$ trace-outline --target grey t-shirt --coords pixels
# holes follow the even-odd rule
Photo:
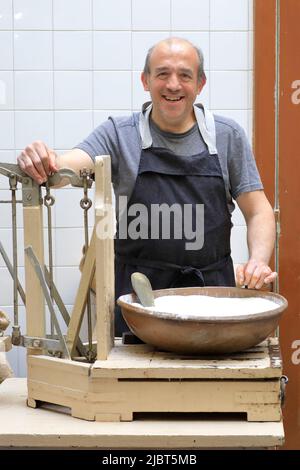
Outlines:
[[[133,113],[130,117],[111,117],[97,128],[82,142],[76,148],[82,149],[94,159],[98,155],[110,155],[112,163],[112,177],[115,194],[117,201],[119,196],[125,196],[129,199],[135,185],[143,142],[139,127],[140,113]],[[214,115],[216,131],[216,145],[225,185],[228,206],[231,213],[234,208],[232,198],[236,199],[241,193],[263,189],[254,158],[247,138],[243,129],[234,121],[228,118]],[[191,155],[199,153],[205,149],[206,145],[197,124],[184,134],[173,134],[160,130],[150,119],[148,123],[154,146],[165,147],[181,155]]]
[[[159,147],[166,148],[178,155],[185,156],[198,154],[204,150],[205,146],[200,133],[197,123],[194,124],[192,128],[187,131],[183,133],[173,133],[161,130],[154,122],[150,117],[149,123],[154,147]]]

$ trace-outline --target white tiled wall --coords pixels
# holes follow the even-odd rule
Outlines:
[[[147,49],[161,38],[172,35],[188,38],[201,47],[204,53],[208,80],[201,97],[202,101],[214,111],[234,118],[243,126],[251,140],[252,104],[252,47],[253,35],[252,0],[16,0],[0,0],[0,161],[13,162],[21,149],[35,139],[41,139],[61,152],[75,145],[110,114],[128,114],[133,110],[138,110],[143,102],[149,98],[140,85],[140,75]],[[54,252],[56,283],[66,304],[71,310],[79,277],[78,264],[84,237],[81,228],[80,191],[67,188],[56,192],[57,204],[53,214],[54,236]],[[234,262],[244,262],[247,256],[244,221],[240,212],[235,210],[232,240]],[[0,263],[0,307],[13,317],[11,281],[1,258]],[[0,205],[0,238],[11,257],[10,214],[7,205]],[[8,356],[16,375],[26,375],[24,350],[15,348]],[[9,197],[6,178],[0,176],[0,200]],[[24,278],[24,255],[19,252],[20,278]],[[20,321],[25,333],[24,309],[20,307]],[[17,233],[21,247],[22,229]]]

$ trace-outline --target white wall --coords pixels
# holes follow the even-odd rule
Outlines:
[[[245,129],[250,139],[252,135],[252,49],[253,35],[252,0],[17,0],[0,0],[0,162],[14,162],[21,149],[35,139],[41,139],[59,151],[66,150],[80,142],[96,125],[112,114],[128,114],[133,110],[137,110],[148,97],[142,90],[139,78],[146,52],[155,42],[171,34],[188,38],[201,47],[205,56],[205,65],[208,81],[202,95],[202,101],[212,110],[236,119]],[[72,307],[79,278],[78,266],[83,240],[81,211],[78,206],[81,192],[69,187],[55,192],[57,203],[53,212],[55,230],[54,237],[54,252],[56,283],[68,308]],[[240,212],[235,211],[232,241],[234,262],[244,262],[247,257],[244,220]],[[0,308],[12,315],[12,283],[1,258],[0,263]],[[0,208],[0,239],[11,254],[9,206],[2,204]],[[26,375],[25,351],[15,347],[8,357],[16,375]],[[8,180],[0,175],[0,199],[8,199]],[[23,279],[22,228],[18,231],[20,243],[19,263],[21,280]],[[21,306],[20,315],[23,335],[25,333],[24,310]]]

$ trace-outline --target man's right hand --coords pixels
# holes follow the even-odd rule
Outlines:
[[[41,141],[36,141],[26,147],[17,158],[18,163],[22,171],[23,171],[35,180],[39,185],[47,181],[48,177],[53,173],[58,171],[56,164],[56,153],[45,144]]]

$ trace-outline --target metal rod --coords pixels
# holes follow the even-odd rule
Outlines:
[[[79,202],[84,211],[84,225],[85,247],[85,253],[86,255],[89,244],[88,221],[88,211],[92,204],[90,199],[88,197],[88,181],[90,178],[90,173],[85,169],[83,169],[80,176],[84,179],[83,180],[84,198]],[[93,353],[92,336],[92,323],[91,306],[91,302],[90,289],[87,295],[87,300],[86,304],[87,308],[88,336],[88,360],[91,361],[93,360],[94,353]]]
[[[87,310],[88,330],[88,351],[91,352],[92,350],[92,328],[91,307],[91,302],[90,289],[87,296]],[[85,243],[86,253],[88,246],[89,242],[88,227],[88,213],[86,209],[84,211],[84,216],[85,236]]]
[[[276,21],[275,44],[275,120],[275,184],[274,209],[276,224],[275,253],[275,270],[278,274],[274,282],[273,289],[275,293],[279,293],[279,272],[280,268],[279,264],[280,246],[280,210],[279,187],[279,144],[280,146],[279,138],[280,130],[279,126],[280,96],[280,0],[276,0]],[[279,337],[279,327],[276,327],[275,336]]]
[[[14,274],[13,267],[3,246],[1,242],[0,243],[0,252],[8,270],[12,278],[13,278]],[[26,296],[24,291],[20,283],[19,279],[17,279],[17,285],[19,294],[22,300],[24,305],[26,306]]]
[[[53,280],[52,279],[52,284],[53,298],[64,320],[66,325],[68,326],[70,321],[70,316],[65,306],[57,289]],[[85,348],[80,339],[79,337],[76,346],[78,351],[81,355],[86,357],[86,353]],[[49,289],[50,289],[50,274],[46,266],[44,266],[45,272],[45,279]]]
[[[47,285],[43,271],[41,266],[31,246],[25,247],[25,252],[34,268],[36,274],[40,282],[48,308],[52,317],[55,328],[65,354],[68,359],[71,359],[69,351],[67,347],[65,339],[63,335],[58,321],[56,315],[51,299],[49,294]]]
[[[276,217],[276,230],[275,253],[275,271],[279,273],[279,256],[280,220],[280,212],[279,189],[279,121],[280,99],[280,0],[276,0],[276,18],[275,49],[275,119],[275,195],[274,199],[275,205],[274,210]],[[275,292],[279,293],[279,280],[278,275],[274,282],[274,288]]]
[[[18,268],[18,260],[17,241],[17,237],[16,204],[16,198],[17,180],[15,175],[11,173],[9,180],[12,198],[12,224],[13,258],[13,298],[14,320],[14,325],[19,325],[18,318],[18,274],[17,276]]]
[[[3,204],[11,204],[12,202],[12,200],[0,200],[0,203]],[[23,201],[21,200],[17,200],[14,202],[19,203],[23,203]]]
[[[48,226],[47,230],[48,240],[48,251],[49,273],[49,287],[50,297],[53,304],[53,254],[52,231],[52,213],[51,208],[55,201],[54,197],[50,193],[49,185],[47,181],[46,186],[46,194],[44,198],[44,203],[47,209],[47,214]],[[54,335],[54,326],[52,316],[50,318],[50,333],[53,338]]]

